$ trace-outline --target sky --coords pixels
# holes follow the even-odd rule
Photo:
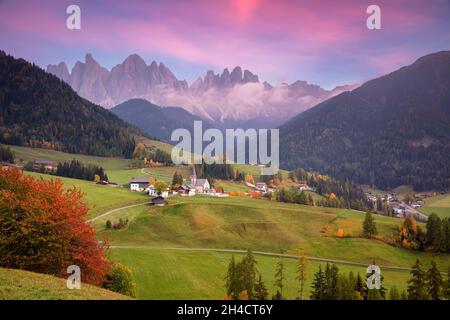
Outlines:
[[[98,62],[109,69],[124,60],[129,54],[137,53],[149,64],[153,61],[162,62],[171,69],[178,78],[191,82],[209,70],[220,72],[225,68],[231,69],[238,65],[259,75],[260,80],[266,80],[273,84],[303,80],[329,88],[339,85],[357,83],[379,76],[411,63],[423,55],[442,50],[450,50],[450,0],[387,0],[379,1],[349,0],[311,1],[291,0],[183,0],[117,1],[95,0],[86,1],[64,0],[45,1],[27,0],[0,0],[0,49],[17,57],[22,57],[43,67],[65,61],[71,68],[77,60],[83,61],[86,53],[91,53]],[[69,30],[66,26],[66,7],[76,3],[81,9],[81,30]],[[371,3],[381,7],[381,30],[369,30],[366,25],[367,14],[366,9]]]

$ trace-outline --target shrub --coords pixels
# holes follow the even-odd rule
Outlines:
[[[97,243],[94,229],[86,223],[84,218],[88,210],[82,199],[83,195],[80,191],[74,188],[65,191],[62,183],[59,179],[46,181],[42,179],[37,180],[30,176],[24,176],[20,170],[11,169],[0,169],[0,267],[21,269],[63,277],[67,276],[66,270],[69,265],[76,265],[80,267],[83,282],[94,284],[101,284],[110,267],[110,263],[105,258],[105,247]]]
[[[136,292],[133,274],[130,268],[117,263],[113,265],[111,272],[106,275],[106,279],[103,284],[102,287],[106,289],[126,295],[133,297],[136,297]]]

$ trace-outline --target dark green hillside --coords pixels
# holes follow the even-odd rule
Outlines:
[[[78,96],[71,87],[54,76],[31,64],[22,59],[16,59],[0,50],[0,143],[36,147],[43,147],[73,153],[88,154],[106,156],[131,156],[135,145],[133,135],[138,134],[139,130],[129,125],[110,112]]]
[[[349,179],[362,183],[370,183],[382,188],[390,188],[402,185],[412,185],[416,190],[437,189],[446,189],[450,187],[450,51],[443,51],[423,57],[410,66],[402,68],[390,74],[368,82],[359,88],[332,98],[297,116],[280,128],[281,144],[280,154],[282,167],[287,168],[302,167],[309,170],[316,170],[341,179]]]
[[[122,119],[134,125],[152,137],[170,142],[171,133],[176,129],[183,128],[193,132],[194,120],[202,120],[205,128],[210,126],[208,122],[198,117],[179,107],[162,107],[155,105],[144,99],[132,99],[118,105],[110,110]]]

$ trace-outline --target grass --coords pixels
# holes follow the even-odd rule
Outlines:
[[[225,295],[224,279],[231,254],[214,252],[176,252],[172,250],[132,249],[111,249],[111,256],[122,263],[132,267],[136,281],[137,289],[137,295],[139,299],[223,299]],[[275,292],[274,281],[275,266],[278,261],[278,257],[272,257],[256,255],[257,267],[271,295]],[[295,278],[296,259],[283,258],[286,279],[284,293],[287,298],[294,299],[298,296],[298,283]],[[409,273],[405,271],[394,271],[381,269],[384,280],[384,286],[388,289],[394,285],[401,290],[405,289]],[[313,277],[319,266],[319,262],[313,261],[308,261],[307,274],[304,296],[308,298]],[[345,265],[338,265],[340,272],[347,273],[351,271],[355,274],[359,273],[364,277],[366,271],[364,267],[356,267]],[[242,254],[233,254],[237,260],[241,260]]]
[[[0,268],[0,300],[126,300],[131,298],[117,293],[90,285],[82,284],[79,290],[75,289],[71,290],[67,288],[66,279],[62,279],[47,275],[30,272],[26,271]]]
[[[121,158],[92,156],[88,155],[73,154],[47,149],[33,148],[9,145],[10,149],[14,152],[16,160],[20,162],[21,158],[23,163],[36,160],[48,160],[58,162],[70,161],[75,159],[85,164],[89,164],[101,166],[106,170],[115,170],[127,168],[130,160]]]
[[[169,199],[169,207],[142,207],[120,211],[108,216],[108,219],[117,219],[127,214],[132,220],[128,228],[120,231],[104,231],[104,221],[99,221],[98,229],[100,236],[109,238],[112,245],[127,246],[209,248],[244,249],[250,248],[257,251],[295,253],[301,249],[309,256],[343,260],[369,264],[375,261],[379,264],[406,267],[411,267],[417,257],[428,266],[433,258],[442,271],[446,271],[450,261],[449,255],[420,252],[398,248],[379,240],[371,240],[360,237],[362,222],[365,214],[352,210],[324,208],[280,203],[272,201],[236,197],[217,199],[205,197],[174,197]],[[402,220],[383,216],[374,216],[381,237],[390,240]],[[335,233],[340,227],[353,233],[353,238],[336,238]]]
[[[434,197],[428,198],[425,199],[425,205],[419,209],[421,211],[428,214],[435,213],[441,217],[442,218],[449,218],[450,216],[450,194],[445,194],[443,195],[439,195]]]
[[[224,190],[224,192],[249,192],[252,190],[249,188],[242,182],[241,183],[232,181],[222,180],[217,179],[216,181],[215,179],[214,186],[217,188],[221,188],[221,186]]]
[[[90,209],[88,213],[88,218],[92,218],[109,210],[116,208],[138,203],[149,201],[148,195],[140,193],[131,192],[127,189],[123,188],[98,185],[93,182],[83,180],[59,177],[39,173],[25,172],[25,174],[33,176],[37,178],[50,179],[60,179],[64,184],[65,188],[70,188],[74,187],[81,190],[85,193],[85,201]]]

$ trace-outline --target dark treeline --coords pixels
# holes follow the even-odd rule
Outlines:
[[[170,165],[174,163],[172,163],[171,154],[160,149],[156,149],[155,151],[152,151],[148,153],[148,158],[152,160],[157,162],[162,163],[165,165]]]
[[[13,163],[14,163],[15,156],[14,154],[9,147],[5,147],[1,145],[0,146],[0,161],[4,162]]]
[[[450,299],[450,272],[444,280],[434,261],[432,261],[431,266],[427,271],[423,270],[421,264],[418,259],[411,270],[409,279],[406,284],[406,290],[399,291],[394,285],[389,291],[384,287],[384,276],[379,274],[379,283],[374,279],[378,276],[373,271],[362,276],[357,272],[356,276],[353,272],[345,273],[340,271],[337,265],[327,263],[324,268],[321,264],[312,278],[312,283],[309,298],[313,300],[430,300]],[[234,255],[230,260],[225,281],[226,299],[237,300],[270,300],[270,294],[257,268],[257,262],[250,249],[240,262],[236,262]],[[275,292],[272,296],[271,300],[286,300],[283,291],[286,281],[286,273],[282,258],[279,258],[275,268],[274,281]],[[308,276],[307,272],[308,258],[302,255],[298,260],[296,267],[296,276],[298,292],[296,299],[304,299],[304,287]],[[369,288],[368,283],[374,286]]]
[[[194,165],[197,177],[200,178],[207,178],[208,180],[215,179],[242,181],[245,179],[245,174],[232,167],[230,164],[215,164],[217,163],[210,164],[206,164],[204,161],[202,164],[198,164]]]
[[[131,158],[135,147],[134,135],[140,135],[140,130],[128,124],[107,110],[82,98],[67,84],[56,77],[29,63],[22,59],[16,59],[0,50],[0,106],[0,143],[52,149],[73,153],[106,156],[118,156]]]
[[[300,203],[305,204],[315,204],[321,206],[331,207],[350,208],[358,210],[367,210],[371,208],[370,204],[361,188],[348,180],[344,181],[337,180],[321,174],[308,172],[301,168],[290,172],[288,176],[291,180],[306,183],[315,190],[316,193],[325,197],[324,199],[314,202],[311,197],[308,197],[306,202],[304,202],[305,198],[304,194],[294,188],[287,190],[280,189],[281,196],[277,197],[279,201]]]
[[[96,175],[99,181],[108,181],[108,178],[102,167],[100,167],[93,165],[88,165],[86,166],[77,160],[73,160],[70,162],[59,163],[55,174],[58,176],[85,180],[92,181],[96,181]]]
[[[58,163],[57,167],[55,171],[50,171],[46,170],[44,166],[36,167],[33,162],[29,162],[25,165],[23,169],[27,171],[39,172],[40,173],[45,173],[58,176],[97,182],[104,181],[109,181],[108,177],[103,168],[98,166],[92,165],[84,165],[79,161],[75,159],[69,162]]]
[[[395,238],[396,244],[404,248],[422,251],[426,251],[431,250],[435,252],[450,253],[450,218],[441,218],[434,213],[430,215],[426,224],[426,232],[421,228],[413,217],[409,216],[405,219],[403,223],[399,228],[398,233]]]

